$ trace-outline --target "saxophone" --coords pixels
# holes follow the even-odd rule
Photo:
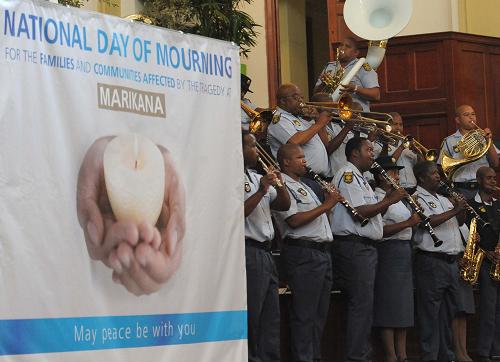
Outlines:
[[[472,285],[477,283],[482,262],[485,256],[484,251],[478,247],[479,237],[477,230],[477,222],[476,218],[473,218],[470,225],[468,238],[464,253],[462,266],[460,268],[460,275],[462,279]],[[499,269],[499,278],[500,276],[500,266]]]
[[[490,271],[490,277],[495,281],[500,281],[500,264],[497,264],[493,263],[491,268]],[[497,254],[500,254],[500,236],[499,239],[495,248],[495,251],[493,251]]]

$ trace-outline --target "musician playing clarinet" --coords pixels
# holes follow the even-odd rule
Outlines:
[[[439,172],[435,163],[431,161],[423,161],[416,164],[413,171],[417,180],[417,188],[414,197],[420,204],[425,214],[430,217],[430,223],[439,239],[443,241],[441,245],[436,247],[429,233],[424,228],[418,228],[412,237],[416,246],[415,261],[415,274],[417,298],[417,312],[419,328],[421,359],[425,361],[441,360],[438,356],[446,355],[445,360],[454,360],[451,326],[452,320],[457,313],[457,304],[459,300],[458,271],[457,261],[459,254],[463,249],[462,237],[458,226],[464,223],[466,203],[463,199],[450,200],[438,193],[440,178]]]
[[[393,362],[407,360],[406,347],[406,329],[414,325],[414,304],[412,266],[412,248],[411,244],[412,230],[421,220],[417,213],[413,213],[403,202],[401,201],[389,206],[383,216],[383,240],[377,244],[378,258],[378,264],[375,282],[374,305],[374,317],[373,326],[380,328],[382,342],[384,354],[384,361]],[[397,184],[399,180],[400,172],[405,166],[398,166],[392,157],[384,156],[375,160]],[[374,191],[378,201],[382,201],[387,192],[392,192],[393,186],[376,171],[372,170],[377,186]]]
[[[258,155],[255,137],[247,131],[242,131],[242,136],[245,180],[244,185],[245,245],[247,284],[248,326],[248,353],[249,361],[280,361],[280,315],[278,291],[278,277],[276,267],[271,254],[271,242],[274,237],[274,230],[271,218],[271,208],[277,210],[287,210],[290,206],[290,199],[279,172],[274,172],[261,176],[250,169],[257,165]]]
[[[388,191],[382,200],[378,200],[363,174],[371,168],[374,158],[372,143],[365,138],[359,137],[354,137],[347,142],[345,151],[348,163],[338,171],[332,183],[340,192],[343,197],[366,218],[370,218],[370,222],[363,226],[351,216],[345,207],[338,205],[334,208],[331,226],[335,241],[332,247],[334,278],[336,286],[346,294],[347,316],[346,347],[345,361],[366,361],[371,360],[371,345],[370,341],[373,316],[373,300],[375,277],[377,266],[377,252],[376,245],[383,237],[383,223],[381,214],[385,212],[389,206],[397,203],[406,195],[403,189]]]
[[[493,265],[500,263],[500,254],[498,249],[495,251],[500,240],[500,200],[493,197],[497,184],[495,171],[489,167],[481,167],[477,170],[476,177],[479,187],[478,191],[474,198],[468,202],[490,225],[485,227],[478,225],[478,229],[480,238],[479,243],[480,248],[485,251],[486,256],[483,260],[479,275],[480,291],[479,314],[479,332],[477,340],[477,351],[480,362],[489,362],[492,357],[500,355],[500,281],[494,280],[490,277],[490,272]]]

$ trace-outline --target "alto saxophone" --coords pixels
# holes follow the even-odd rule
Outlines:
[[[490,271],[490,277],[495,281],[500,281],[500,263],[493,263],[491,268]],[[497,254],[500,254],[500,236],[499,239],[495,248],[495,251],[493,251]]]
[[[460,275],[462,279],[472,285],[477,283],[482,262],[485,256],[484,251],[478,247],[479,239],[479,234],[477,231],[477,222],[476,218],[473,218],[470,225],[468,238],[464,253],[462,266],[460,268]]]

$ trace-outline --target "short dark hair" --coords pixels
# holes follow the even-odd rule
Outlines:
[[[430,170],[434,167],[436,167],[436,163],[433,161],[429,161],[425,160],[427,161],[421,161],[416,164],[413,168],[413,172],[415,177],[416,177],[418,183],[420,183],[421,178],[428,174]]]
[[[358,152],[361,148],[364,141],[367,141],[367,138],[363,137],[352,137],[347,143],[345,147],[345,153],[346,157],[348,160],[350,159],[353,152],[353,151],[358,150]]]
[[[282,144],[279,148],[277,152],[277,159],[278,163],[282,166],[284,160],[289,158],[291,153],[296,150],[301,148],[300,147],[300,146],[295,144],[285,143],[287,144]]]

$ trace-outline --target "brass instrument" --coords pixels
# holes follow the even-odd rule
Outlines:
[[[460,268],[460,275],[463,280],[473,285],[473,284],[477,283],[482,262],[485,256],[485,252],[478,247],[480,237],[477,231],[477,219],[473,218],[470,224],[469,235],[465,249],[463,257],[463,264]]]
[[[249,124],[249,131],[254,134],[259,134],[265,131],[264,123],[269,123],[272,117],[272,109],[266,109],[259,111],[254,110],[242,101],[240,99],[240,106],[243,111],[247,114],[250,119]]]
[[[393,139],[397,141],[392,144],[396,145],[398,140],[402,141],[405,148],[410,148],[413,144],[415,151],[422,155],[422,157],[428,161],[436,161],[439,155],[439,151],[435,149],[427,149],[411,135],[404,136],[397,133],[382,131],[382,134],[389,139]]]
[[[338,48],[336,50],[336,60],[337,68],[336,72],[332,74],[332,72],[328,71],[321,74],[320,78],[322,82],[321,87],[317,92],[322,92],[332,94],[338,86],[344,77],[345,69],[340,63],[339,58],[343,51]]]
[[[430,235],[434,243],[434,247],[438,247],[442,245],[443,241],[438,238],[433,228],[430,223],[430,217],[426,215],[423,210],[420,206],[411,195],[405,192],[405,199],[408,203],[412,209],[421,219],[421,224],[426,228]],[[375,170],[396,190],[401,189],[401,186],[383,169],[381,165],[374,161],[371,168]]]
[[[369,223],[369,219],[360,214],[348,201],[343,198],[340,202],[349,212],[353,219],[359,222],[362,227]],[[336,188],[331,184],[321,178],[318,174],[314,173],[311,169],[307,167],[307,173],[317,182],[318,182],[321,187],[328,192],[336,191]]]
[[[445,153],[441,162],[442,169],[445,176],[450,179],[457,170],[461,167],[477,160],[484,156],[487,152],[491,145],[492,141],[491,137],[487,137],[484,131],[476,125],[476,129],[467,132],[453,148],[455,152],[459,152],[463,155],[464,159],[455,159],[451,157],[451,155]]]
[[[500,263],[497,264],[493,263],[491,268],[490,271],[490,277],[495,281],[500,281]],[[500,236],[499,239],[495,248],[494,253],[498,255],[500,255]]]

